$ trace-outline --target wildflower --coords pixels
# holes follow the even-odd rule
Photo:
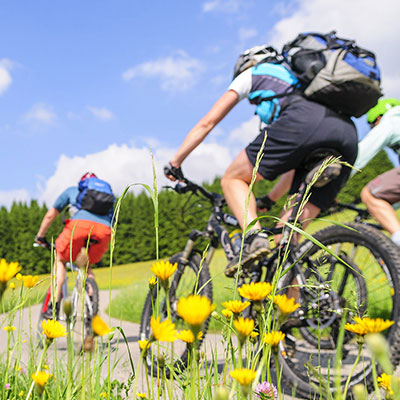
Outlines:
[[[48,381],[52,376],[53,375],[45,371],[40,371],[38,372],[33,374],[32,377],[32,378],[38,386],[43,387]]]
[[[264,335],[263,340],[264,343],[273,346],[271,347],[275,347],[284,339],[285,335],[285,334],[280,331],[272,331]]]
[[[259,333],[255,331],[252,331],[250,334],[250,338],[252,339],[256,339],[259,335]]]
[[[100,316],[96,315],[95,315],[92,320],[92,325],[93,333],[98,336],[101,336],[109,334],[112,331],[108,325]]]
[[[144,350],[148,350],[150,347],[151,343],[147,340],[140,340],[138,341],[139,345],[139,346],[142,351]]]
[[[173,264],[172,264],[168,261],[157,261],[152,265],[151,270],[156,276],[158,278],[159,278],[163,287],[167,287],[168,285],[168,280],[173,274],[176,271],[177,267],[177,263]]]
[[[176,337],[184,342],[189,344],[194,342],[195,338],[193,332],[190,330],[181,330],[181,331],[177,333]],[[199,339],[199,340],[203,337],[203,333],[200,331],[197,335],[197,339]]]
[[[300,304],[296,303],[294,298],[288,298],[285,294],[283,295],[275,295],[273,299],[274,304],[276,304],[282,314],[290,314],[300,307]]]
[[[4,386],[5,390],[9,390],[10,388],[10,383],[6,383]]]
[[[26,275],[27,276],[22,276],[22,280],[25,287],[30,288],[34,287],[37,283],[39,278],[38,276]]]
[[[175,324],[168,319],[160,323],[160,316],[155,319],[152,315],[150,323],[152,330],[153,335],[156,340],[163,341],[172,342],[176,340],[176,335],[177,331],[175,329]]]
[[[245,395],[247,395],[249,391],[250,387],[256,376],[257,372],[253,370],[245,368],[241,368],[243,369],[234,369],[236,370],[230,372],[231,377],[233,378],[240,384]]]
[[[231,310],[225,308],[225,310],[224,308],[221,312],[225,317],[225,318],[229,320],[232,317],[233,313]]]
[[[19,273],[16,275],[16,279],[20,281],[21,279],[22,281],[22,275],[23,274]]]
[[[157,278],[154,276],[152,277],[148,280],[149,288],[151,290],[156,286],[157,282]]]
[[[226,309],[237,315],[239,314],[251,304],[249,301],[242,302],[242,301],[237,300],[233,300],[231,301],[227,301],[221,304],[226,308]]]
[[[107,398],[108,397],[107,392],[102,392],[98,395],[102,398]]]
[[[392,389],[391,383],[392,381],[392,376],[385,373],[384,373],[379,377],[377,379],[379,387],[383,388],[383,389],[391,395],[395,394],[394,393]]]
[[[144,393],[138,393],[136,394],[138,399],[147,399],[147,395]]]
[[[369,333],[377,333],[381,332],[385,330],[389,327],[395,323],[389,320],[384,320],[380,318],[373,319],[365,317],[363,318],[355,317],[354,319],[356,323],[354,324],[346,323],[345,329],[354,333],[358,335],[362,336]]]
[[[243,344],[247,337],[250,335],[254,328],[254,320],[248,318],[244,318],[240,317],[238,319],[233,322],[233,324],[238,334],[239,340],[242,344]]]
[[[256,395],[261,399],[264,400],[275,400],[277,397],[277,388],[272,384],[266,381],[263,382],[259,384],[258,384],[255,390]]]
[[[261,301],[266,298],[271,291],[272,291],[272,287],[270,283],[266,282],[252,282],[249,284],[245,284],[238,288],[238,291],[241,296],[247,299],[254,301]]]
[[[45,363],[43,367],[45,368],[43,369],[49,370],[49,366],[46,364]]]
[[[46,321],[42,321],[41,324],[43,331],[43,332],[48,339],[52,340],[56,338],[66,336],[67,334],[65,327],[59,322],[55,320],[48,320]]]
[[[12,281],[9,285],[9,286],[11,289],[15,289],[16,287],[15,283],[13,282]]]
[[[3,327],[3,330],[7,332],[11,332],[16,330],[16,327],[14,326],[7,326]]]
[[[198,295],[191,295],[187,297],[182,297],[178,300],[177,309],[177,314],[184,319],[184,321],[190,325],[193,328],[199,329],[203,322],[208,318],[215,307],[207,297]]]
[[[3,257],[0,261],[0,282],[6,283],[7,282],[17,274],[22,268],[17,262],[14,262],[8,263]]]
[[[20,397],[22,397],[24,395],[24,391],[22,390],[21,390],[18,395]]]

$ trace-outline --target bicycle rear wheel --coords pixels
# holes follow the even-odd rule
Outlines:
[[[205,262],[201,263],[201,258],[199,254],[192,252],[187,263],[182,263],[182,252],[171,257],[169,261],[173,264],[178,262],[178,267],[170,282],[169,295],[169,299],[171,314],[171,319],[175,323],[176,329],[188,329],[181,318],[176,314],[177,304],[180,297],[185,297],[191,294],[198,294],[208,297],[212,303],[212,287],[209,269]],[[142,313],[139,336],[141,340],[148,340],[151,335],[150,319],[152,315],[160,315],[162,320],[167,319],[167,305],[164,290],[155,287],[152,292],[148,293]],[[174,348],[178,355],[178,361],[175,362],[174,369],[178,372],[186,368],[188,359],[188,347],[177,343]],[[147,363],[150,371],[157,377],[157,350],[151,350],[157,346],[152,346],[147,357]],[[208,328],[209,318],[203,325],[202,333],[204,338]],[[167,368],[167,376],[170,372]]]
[[[400,320],[398,298],[400,285],[400,254],[394,245],[384,234],[373,228],[363,224],[349,224],[349,228],[332,226],[312,235],[333,253],[338,256],[340,260],[310,241],[302,242],[295,251],[296,266],[301,270],[300,276],[294,267],[285,274],[279,284],[282,291],[291,297],[295,297],[302,307],[292,316],[298,318],[297,323],[289,323],[282,327],[286,334],[285,340],[281,343],[280,360],[286,382],[297,387],[296,394],[308,398],[321,395],[314,387],[321,388],[321,378],[327,380],[332,388],[338,372],[334,369],[340,325],[346,309],[346,322],[353,322],[353,316],[390,319],[396,323],[384,333],[392,349],[391,356],[393,365],[399,364],[400,335],[398,325]],[[341,387],[343,387],[357,356],[358,346],[354,337],[350,332],[345,331],[342,350],[341,371]],[[371,355],[364,345],[361,361],[355,369],[350,382],[350,388],[356,384],[367,382],[367,387],[372,387],[372,364]]]

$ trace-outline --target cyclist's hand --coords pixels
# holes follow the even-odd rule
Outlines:
[[[35,238],[35,243],[42,247],[44,247],[50,249],[51,247],[50,243],[49,243],[45,237],[41,237],[37,236]]]
[[[170,163],[164,167],[164,173],[167,178],[173,181],[178,180],[183,180],[184,178],[183,173],[180,167],[175,167]]]
[[[271,209],[272,207],[275,203],[274,201],[270,199],[268,195],[266,195],[266,196],[258,198],[256,198],[257,211],[265,212]]]

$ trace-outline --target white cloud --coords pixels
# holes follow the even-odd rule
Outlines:
[[[203,67],[200,61],[191,57],[185,51],[178,51],[171,56],[143,63],[126,70],[122,75],[122,77],[125,81],[129,81],[133,79],[142,77],[149,78],[157,78],[161,80],[161,88],[166,91],[183,91],[192,87],[197,81],[198,74],[202,71]]]
[[[233,13],[237,12],[240,8],[241,4],[241,0],[210,0],[203,3],[203,12],[216,12]]]
[[[1,95],[9,88],[12,83],[12,78],[10,72],[11,69],[13,64],[10,60],[6,59],[1,59],[0,62],[0,95]]]
[[[28,202],[30,198],[28,191],[24,189],[16,189],[14,190],[4,191],[0,191],[0,206],[4,206],[8,208],[11,206],[14,201],[17,202]]]
[[[271,44],[278,46],[294,38],[299,32],[316,31],[326,32],[332,30],[336,30],[338,35],[355,39],[359,45],[375,52],[382,74],[382,83],[385,93],[400,96],[398,65],[398,37],[400,37],[400,25],[397,20],[400,13],[400,2],[396,0],[385,0],[380,7],[374,0],[340,0],[333,2],[317,0],[308,0],[307,2],[297,1],[293,3],[291,9],[295,11],[280,20],[273,28],[270,38]]]
[[[56,115],[53,110],[51,106],[45,103],[38,103],[33,105],[31,109],[24,115],[24,119],[29,122],[33,122],[37,123],[46,124],[48,125],[54,123],[56,119]]]
[[[258,135],[259,131],[260,122],[259,117],[253,116],[248,120],[244,122],[239,126],[230,132],[229,136],[229,140],[232,145],[242,148],[252,141]]]
[[[88,110],[92,113],[92,115],[99,119],[106,121],[106,120],[110,120],[114,118],[114,114],[108,109],[103,107],[103,108],[88,106]]]
[[[239,31],[239,40],[242,42],[246,42],[247,40],[257,36],[258,34],[257,30],[256,30],[252,28],[248,29],[249,28],[240,28]]]

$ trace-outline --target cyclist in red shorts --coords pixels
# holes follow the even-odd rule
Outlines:
[[[86,260],[89,264],[87,272],[89,276],[94,276],[90,266],[99,262],[108,248],[111,236],[111,223],[113,215],[113,206],[115,199],[110,186],[107,182],[98,179],[94,173],[88,172],[82,176],[78,186],[69,187],[57,198],[53,206],[45,215],[35,239],[36,243],[43,244],[48,243],[45,237],[48,230],[54,220],[62,211],[68,207],[70,219],[66,220],[64,229],[55,241],[56,253],[55,267],[56,285],[54,296],[56,303],[55,310],[58,317],[62,286],[65,280],[67,262],[75,262],[82,249],[86,249],[88,238],[91,242]],[[51,304],[47,310],[45,317],[50,319],[53,315]]]

